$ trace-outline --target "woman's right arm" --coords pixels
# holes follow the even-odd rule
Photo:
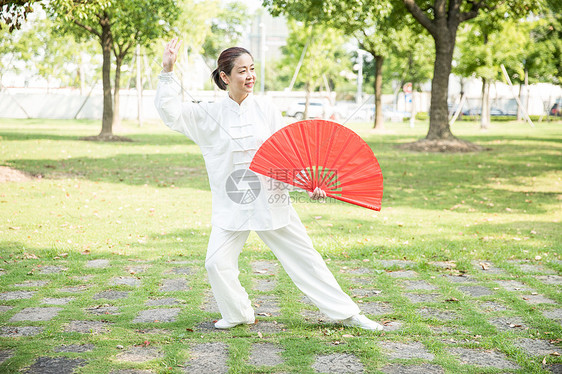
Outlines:
[[[159,79],[154,103],[157,110],[164,124],[174,130],[184,134],[196,142],[198,141],[196,123],[201,123],[201,111],[197,104],[193,103],[182,103],[181,92],[181,87],[178,79],[173,72],[174,65],[176,61],[182,42],[175,38],[167,44],[163,54],[162,65],[163,69],[158,78]]]

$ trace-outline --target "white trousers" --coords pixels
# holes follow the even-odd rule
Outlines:
[[[294,209],[291,215],[290,224],[277,230],[257,231],[258,235],[272,251],[295,284],[322,312],[332,319],[339,320],[345,319],[360,312],[359,308],[346,293],[344,293],[321,256],[313,247],[312,242]],[[238,259],[243,246],[247,239],[250,231],[229,231],[213,226],[210,236],[205,264],[212,290],[223,319],[231,323],[236,323],[254,320],[254,311],[247,293],[240,283],[239,277]]]

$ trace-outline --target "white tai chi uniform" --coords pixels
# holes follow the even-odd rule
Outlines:
[[[200,147],[206,164],[212,195],[212,227],[205,264],[212,289],[223,319],[230,323],[254,321],[254,313],[248,295],[239,282],[238,258],[250,231],[255,231],[276,256],[298,288],[324,313],[332,319],[342,320],[359,313],[359,308],[341,288],[320,255],[315,249],[300,220],[290,203],[287,185],[250,171],[249,167],[253,157],[259,147],[269,136],[282,127],[282,121],[279,111],[267,100],[249,95],[240,105],[231,99],[226,98],[214,103],[181,102],[179,83],[173,72],[160,74],[155,103],[161,118],[168,127],[189,137]]]

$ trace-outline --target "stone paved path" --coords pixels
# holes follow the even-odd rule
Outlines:
[[[113,374],[192,373],[355,373],[425,374],[440,373],[562,373],[562,306],[560,262],[508,261],[503,263],[484,260],[471,261],[461,272],[454,261],[421,264],[411,261],[392,259],[368,262],[352,261],[328,261],[329,266],[344,289],[368,316],[384,325],[383,333],[367,332],[342,326],[319,311],[309,299],[292,286],[279,263],[274,260],[254,260],[241,267],[242,280],[250,296],[258,322],[227,331],[215,330],[213,322],[221,317],[217,305],[206,282],[202,260],[159,262],[120,260],[101,258],[72,262],[66,260],[44,264],[37,260],[1,265],[0,274],[0,373],[109,373]]]

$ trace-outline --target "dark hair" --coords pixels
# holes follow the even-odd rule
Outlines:
[[[212,78],[219,89],[226,90],[227,86],[220,76],[220,71],[225,72],[225,74],[230,75],[234,66],[234,61],[240,56],[244,54],[248,54],[253,58],[250,52],[244,48],[240,47],[231,47],[221,52],[217,61],[217,67],[212,73]]]

